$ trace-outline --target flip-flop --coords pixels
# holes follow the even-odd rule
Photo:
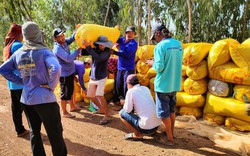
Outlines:
[[[104,118],[100,121],[100,125],[104,125],[109,123],[110,121],[111,123],[111,119],[109,118]]]
[[[133,133],[129,133],[125,135],[124,138],[126,140],[137,141],[141,141],[144,139],[142,138],[133,137]]]
[[[70,118],[75,118],[75,116],[71,114],[66,114],[61,117]]]

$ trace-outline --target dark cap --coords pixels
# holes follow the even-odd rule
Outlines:
[[[134,85],[139,84],[139,80],[137,76],[135,75],[137,74],[130,74],[127,78],[126,82],[132,85]]]
[[[55,28],[52,33],[53,37],[55,37],[59,36],[63,33],[66,31],[64,31],[59,28]]]
[[[101,36],[103,35],[99,36],[98,41],[97,40],[94,44],[102,45],[106,47],[110,48],[114,45],[113,44],[111,41],[110,42],[106,36]]]
[[[155,23],[157,24],[153,25],[152,30],[152,37],[151,35],[150,40],[155,40],[154,36],[157,31],[161,31],[163,29],[167,29],[165,25],[162,23]]]
[[[135,29],[135,27],[131,26],[128,26],[126,29],[125,33],[130,32],[135,32],[136,34]]]

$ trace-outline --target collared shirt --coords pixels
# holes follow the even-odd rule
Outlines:
[[[69,46],[75,39],[74,37],[75,35],[74,33],[73,35],[66,39],[65,43],[62,45],[56,42],[55,42],[53,50],[54,54],[56,55],[61,66],[62,66],[61,77],[66,77],[72,75],[75,71],[74,59],[80,54],[80,52],[79,50],[75,50],[71,55],[70,51]]]
[[[52,90],[54,90],[58,84],[61,71],[61,67],[55,55],[50,50],[46,48],[44,49],[34,50],[22,51],[22,48],[18,49],[5,63],[0,66],[0,74],[8,80],[18,84],[23,84],[22,96],[21,97],[21,102],[27,105],[34,105],[48,103],[56,102],[56,97]],[[18,74],[13,73],[17,68],[21,75],[22,76],[16,75]],[[43,84],[47,84],[50,88],[46,88],[39,86]]]
[[[140,86],[138,83],[137,85],[133,86],[133,88],[128,89],[126,96],[125,101],[123,108],[125,111],[125,112],[129,113],[133,110],[135,111],[140,119],[139,120],[139,124],[140,128],[145,129],[151,129],[161,125],[161,121],[156,115],[156,106],[153,99],[149,89],[148,88],[144,86]]]
[[[105,48],[104,51],[98,50],[99,49],[94,49],[90,46],[89,46],[87,47],[86,48],[87,52],[92,56],[92,65],[91,69],[90,78],[93,80],[100,80],[105,78],[109,75],[108,74],[107,68],[108,60],[111,54],[111,50],[109,48]]]
[[[134,70],[135,68],[135,55],[138,47],[138,43],[133,39],[125,43],[126,39],[125,37],[122,37],[118,39],[117,43],[119,44],[120,48],[119,52],[114,51],[114,54],[119,56],[118,61],[118,70]]]
[[[154,81],[154,88],[156,92],[167,93],[169,93],[175,91],[179,91],[181,86],[182,76],[182,62],[183,48],[181,44],[178,40],[171,38],[166,38],[161,41],[155,46],[154,51],[154,62],[153,67],[157,73],[157,74]]]

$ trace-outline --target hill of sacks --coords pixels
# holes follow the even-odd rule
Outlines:
[[[183,44],[184,50],[183,57],[182,80],[182,86],[177,94],[176,113],[180,115],[192,115],[198,118],[202,118],[220,125],[224,125],[232,130],[245,131],[250,131],[250,57],[250,38],[241,43],[231,38],[227,38],[218,41],[213,44],[209,43],[193,43]],[[156,72],[146,64],[146,60],[152,58],[155,45],[146,45],[142,46],[139,46],[136,55],[136,72],[141,84],[149,88],[153,97],[155,96],[154,87],[154,77],[156,76]],[[118,39],[120,33],[117,28],[112,28],[95,25],[82,25],[78,30],[76,36],[76,41],[79,45],[83,39],[94,41],[104,32],[108,38],[114,42]],[[105,96],[108,102],[113,98],[114,80],[114,75],[110,73],[105,88]],[[75,83],[75,97],[77,102],[84,100],[85,103],[89,103],[89,99],[85,96],[78,83]],[[89,80],[89,75],[90,69],[87,69],[84,75],[84,79],[86,88]],[[56,90],[58,92],[59,88]]]

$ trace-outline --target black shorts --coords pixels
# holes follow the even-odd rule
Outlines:
[[[60,99],[61,97],[61,100],[71,100],[72,94],[73,96],[74,86],[74,74],[71,75],[66,77],[60,77],[60,83],[61,95]]]

